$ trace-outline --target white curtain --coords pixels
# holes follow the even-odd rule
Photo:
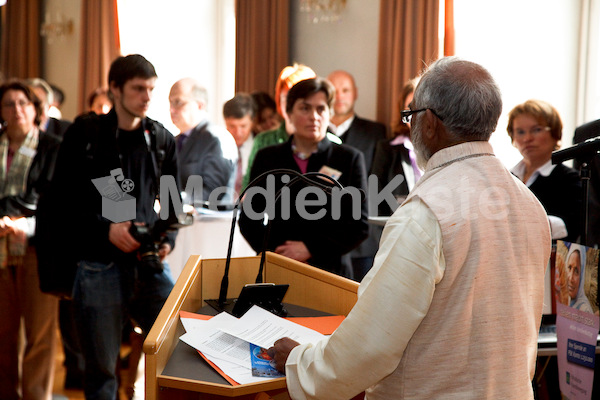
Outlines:
[[[579,46],[576,109],[576,125],[578,126],[586,122],[592,121],[600,118],[600,23],[600,0],[581,0],[579,35]]]

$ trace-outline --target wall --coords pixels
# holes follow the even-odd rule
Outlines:
[[[347,5],[341,16],[342,20],[335,22],[320,22],[315,24],[309,21],[306,13],[299,11],[300,5],[300,0],[291,0],[290,23],[290,61],[308,65],[320,76],[326,77],[329,73],[337,69],[347,70],[354,76],[358,90],[358,98],[355,109],[360,116],[371,119],[376,118],[376,95],[377,73],[379,1],[367,0],[348,0]]]
[[[81,0],[45,0],[45,10],[53,10],[46,13],[41,13],[43,23],[47,14],[54,20],[59,12],[67,19],[73,19],[73,32],[62,39],[58,39],[50,42],[45,38],[42,38],[42,50],[45,55],[43,65],[42,76],[49,82],[61,88],[65,93],[65,101],[62,110],[63,118],[72,120],[75,116],[78,108],[77,89],[79,65],[79,44],[80,30],[79,25],[81,10]]]

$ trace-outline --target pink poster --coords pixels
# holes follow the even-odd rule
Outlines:
[[[593,383],[596,347],[600,323],[597,301],[598,279],[598,258],[600,250],[588,248],[581,245],[558,241],[557,246],[555,266],[555,292],[557,316],[556,320],[557,340],[557,352],[560,390],[565,397],[570,400],[578,400],[591,399]]]

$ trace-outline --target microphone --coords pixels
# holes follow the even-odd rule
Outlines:
[[[224,310],[227,303],[226,299],[229,282],[228,277],[230,268],[234,234],[239,210],[243,200],[244,196],[248,190],[264,180],[270,175],[290,175],[294,177],[276,192],[275,203],[281,196],[281,192],[283,188],[293,186],[299,182],[303,182],[311,186],[320,188],[330,195],[333,187],[310,178],[318,177],[330,182],[336,187],[343,191],[348,191],[337,180],[325,174],[317,172],[311,172],[302,174],[294,170],[286,169],[276,169],[265,172],[250,182],[250,183],[239,195],[233,208],[233,214],[224,273],[221,283],[218,300],[206,300],[206,302],[218,311]],[[269,219],[266,229],[258,274],[255,283],[261,285],[266,253],[266,248],[270,232],[271,220]],[[365,190],[359,189],[361,197],[361,202],[365,202],[366,196]]]
[[[333,188],[311,179],[311,177],[318,177],[329,181],[342,191],[347,191],[335,178],[319,172],[308,172],[304,174],[299,174],[298,172],[291,170],[284,170],[286,171],[290,171],[296,176],[287,183],[275,194],[275,204],[280,197],[283,188],[292,186],[298,182],[302,181],[308,184],[308,185],[320,188],[330,196]],[[256,283],[262,283],[262,276],[266,255],[266,251],[270,235],[271,221],[269,218],[267,225],[265,234],[263,238],[263,243],[261,255],[261,259],[258,274],[256,279]],[[366,196],[363,190],[359,189],[361,196],[361,202],[364,202]]]
[[[570,159],[579,158],[584,160],[582,161],[588,161],[592,159],[600,150],[600,136],[592,138],[571,147],[561,150],[553,152],[551,158],[553,164],[557,164]]]

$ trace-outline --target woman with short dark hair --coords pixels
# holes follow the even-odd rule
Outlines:
[[[343,256],[361,243],[367,237],[367,202],[363,201],[366,191],[366,179],[363,155],[358,150],[329,142],[326,133],[329,122],[331,105],[336,91],[327,80],[320,78],[302,80],[292,87],[287,95],[286,110],[289,118],[295,129],[287,142],[259,150],[250,171],[251,182],[262,174],[279,169],[295,170],[299,175],[320,172],[337,180],[346,190],[338,190],[324,178],[311,177],[316,184],[327,185],[328,189],[317,187],[302,181],[288,187],[276,204],[266,249],[352,279],[352,269],[348,258]],[[241,232],[256,252],[262,252],[265,233],[262,215],[268,209],[270,198],[249,192],[244,200],[240,224]],[[274,173],[275,179],[275,190],[279,191],[290,180]],[[254,184],[268,190],[267,180],[263,180]]]
[[[58,298],[40,292],[36,253],[28,239],[33,235],[34,221],[30,218],[10,218],[0,212],[0,322],[0,398],[50,399],[53,385],[55,348],[58,328],[57,320]],[[41,103],[31,88],[21,81],[11,81],[0,86],[0,198],[23,195],[27,188],[28,178],[42,135],[39,130]],[[21,338],[22,321],[25,342]]]

